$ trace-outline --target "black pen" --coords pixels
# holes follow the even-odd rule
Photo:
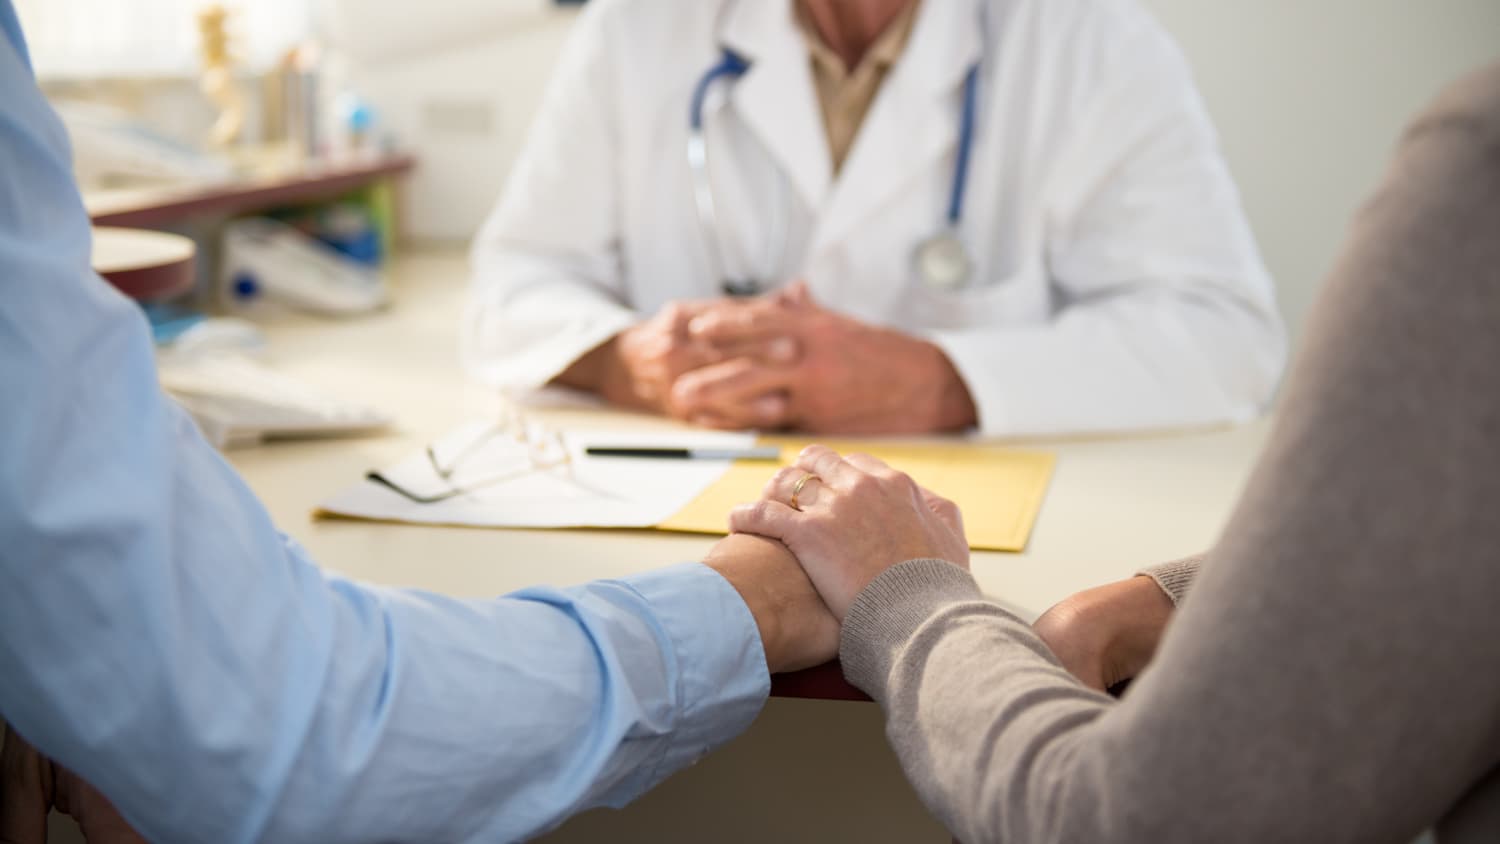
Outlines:
[[[636,447],[590,446],[584,449],[588,456],[638,458],[725,460],[749,460],[780,461],[781,451],[778,447],[712,448]]]

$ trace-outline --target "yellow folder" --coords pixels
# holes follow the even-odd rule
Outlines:
[[[841,453],[857,451],[873,455],[913,477],[917,482],[960,505],[970,546],[977,550],[1024,551],[1056,463],[1056,454],[969,443],[918,444],[869,441],[835,441],[785,437],[766,437],[759,444],[781,447],[783,466],[792,463],[803,447],[816,441]],[[742,461],[677,514],[656,527],[663,530],[719,534],[727,532],[727,515],[734,505],[757,500],[776,468],[765,462]]]

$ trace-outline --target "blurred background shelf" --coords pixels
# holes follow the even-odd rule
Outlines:
[[[200,217],[228,217],[273,207],[331,199],[368,185],[397,177],[413,170],[417,162],[413,155],[397,154],[366,160],[334,164],[314,164],[281,174],[205,184],[94,190],[85,193],[84,198],[88,212],[96,225],[156,228]]]

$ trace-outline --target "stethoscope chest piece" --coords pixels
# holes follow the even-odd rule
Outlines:
[[[968,251],[955,231],[945,229],[920,242],[915,251],[915,268],[920,281],[927,287],[938,290],[956,290],[968,284],[973,272],[973,265]]]
[[[756,279],[734,279],[726,278],[721,284],[721,291],[725,296],[733,298],[747,298],[754,297],[763,292],[763,285]]]

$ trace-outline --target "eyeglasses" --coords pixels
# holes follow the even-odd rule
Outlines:
[[[617,494],[591,485],[577,476],[575,463],[561,433],[526,419],[522,414],[511,411],[495,423],[484,428],[472,439],[458,448],[451,456],[442,457],[440,443],[428,443],[424,449],[428,466],[439,483],[446,488],[436,493],[421,493],[377,470],[367,471],[366,478],[389,489],[418,505],[437,504],[535,474],[559,473],[562,480],[588,493],[621,500]],[[477,479],[464,481],[459,478],[464,468],[473,465],[491,465],[499,463],[504,468],[492,469]]]

